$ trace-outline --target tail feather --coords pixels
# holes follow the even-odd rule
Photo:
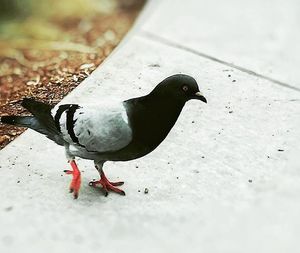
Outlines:
[[[52,116],[51,115],[51,110],[53,107],[47,104],[41,103],[43,102],[36,101],[30,98],[26,98],[22,101],[21,105],[34,115],[32,116],[3,116],[0,118],[0,122],[6,124],[14,125],[22,127],[27,127],[47,136],[47,137],[55,142],[60,145],[65,145],[60,133],[56,127]]]
[[[1,122],[1,123],[18,126],[21,127],[25,127],[30,128],[42,134],[49,136],[49,131],[42,126],[37,119],[33,116],[2,116],[0,120]]]
[[[42,102],[34,100],[35,99],[29,98],[24,98],[21,103],[21,105],[25,108],[30,112],[33,114],[46,114],[50,112],[53,107],[52,106]]]
[[[55,123],[51,115],[51,111],[53,107],[49,105],[35,100],[31,98],[24,98],[21,104],[21,105],[34,115],[39,121],[41,123],[51,132],[54,134],[60,134],[57,128],[56,129]]]
[[[6,124],[14,125],[22,127],[30,127],[32,124],[34,120],[34,117],[32,116],[3,116],[0,118],[0,122]]]

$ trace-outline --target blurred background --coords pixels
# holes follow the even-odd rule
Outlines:
[[[0,0],[0,115],[9,114],[24,113],[23,109],[19,106],[18,101],[24,97],[35,97],[40,100],[55,104],[79,84],[106,58],[130,28],[143,5],[144,0],[12,0]],[[13,127],[0,125],[0,148],[7,144],[23,131]]]

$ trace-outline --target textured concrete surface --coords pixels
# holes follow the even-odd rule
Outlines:
[[[199,52],[232,64],[246,68],[279,81],[287,83],[300,88],[300,73],[297,69],[300,64],[300,33],[297,31],[300,23],[300,5],[298,0],[254,0],[250,1],[246,0],[228,0],[224,1],[214,0],[190,0],[183,4],[181,0],[164,0],[151,17],[143,26],[143,30],[156,37],[165,39],[169,42],[196,50]]]
[[[125,181],[123,188],[128,194],[124,197],[111,193],[106,199],[101,192],[88,186],[89,180],[98,176],[91,161],[78,160],[83,173],[83,184],[79,199],[75,201],[68,192],[70,178],[61,172],[69,166],[65,161],[64,150],[42,136],[29,130],[0,152],[1,169],[0,234],[0,252],[63,252],[67,251],[80,252],[102,251],[109,252],[180,252],[184,251],[209,252],[297,252],[300,233],[300,202],[299,133],[300,93],[295,90],[228,66],[202,56],[190,50],[166,43],[149,34],[162,35],[153,24],[180,10],[183,22],[178,22],[178,28],[168,32],[168,38],[181,43],[185,47],[197,32],[192,30],[194,21],[204,17],[194,12],[186,13],[190,2],[196,8],[195,2],[174,1],[171,8],[165,3],[151,2],[142,15],[140,23],[105,63],[64,100],[77,102],[98,100],[110,96],[115,99],[123,99],[147,93],[160,81],[168,75],[181,72],[194,76],[208,100],[208,105],[193,100],[187,104],[174,128],[162,145],[149,155],[141,159],[124,163],[106,163],[105,170],[111,180],[121,179]],[[242,60],[238,64],[244,67],[242,57],[247,58],[254,67],[259,67],[255,62],[268,67],[268,59],[258,59],[258,55],[244,51],[227,53],[231,56]],[[181,37],[180,32],[186,28],[190,19],[190,37]],[[232,5],[232,15],[242,8]],[[279,51],[274,51],[274,63],[278,61]],[[255,14],[255,20],[265,19],[264,15]],[[222,45],[215,44],[215,51],[222,51]],[[148,194],[143,193],[145,188],[150,189]],[[207,48],[198,46],[205,53]],[[172,17],[170,23],[178,21]],[[277,16],[270,16],[275,22]],[[266,43],[262,36],[261,43]],[[290,69],[297,67],[291,64]]]

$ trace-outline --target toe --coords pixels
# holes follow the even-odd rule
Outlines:
[[[125,196],[125,192],[122,190],[118,188],[112,186],[108,188],[110,189],[108,190],[110,190],[121,195]]]
[[[111,182],[111,185],[116,186],[120,186],[124,184],[124,182]]]

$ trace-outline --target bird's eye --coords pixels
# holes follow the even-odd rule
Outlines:
[[[187,90],[188,92],[188,86],[184,85],[182,88],[182,90],[186,92]]]

